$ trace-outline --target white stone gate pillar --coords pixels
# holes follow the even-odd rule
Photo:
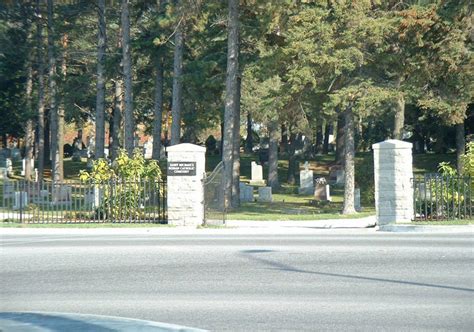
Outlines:
[[[205,156],[206,148],[192,144],[184,143],[165,148],[168,154],[167,163],[167,198],[168,222],[170,225],[185,226],[197,226],[202,224],[204,220],[204,193],[202,181],[205,175]]]
[[[412,144],[410,143],[398,140],[387,140],[379,143],[373,144],[374,156],[375,197],[377,224],[382,225],[393,223],[402,223],[411,222],[413,217],[413,186],[412,179],[413,175],[412,166]]]

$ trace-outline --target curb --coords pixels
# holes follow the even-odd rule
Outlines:
[[[334,229],[368,228],[377,226],[375,216],[355,219],[339,219],[317,220],[303,220],[281,221],[261,221],[239,220],[226,220],[224,227],[235,228],[265,228],[269,229],[274,228],[309,228]],[[208,224],[216,226],[223,226],[221,221],[213,220],[209,220]]]
[[[409,232],[415,233],[419,232],[428,233],[474,233],[474,225],[467,225],[447,226],[425,225],[381,225],[375,227],[375,231],[386,232],[402,232],[411,233]]]

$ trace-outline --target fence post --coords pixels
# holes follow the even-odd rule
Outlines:
[[[165,148],[168,154],[167,175],[167,195],[168,223],[172,225],[183,226],[197,226],[203,224],[204,220],[204,191],[202,181],[205,174],[205,156],[206,148],[196,145],[187,143],[183,143]]]
[[[411,222],[413,218],[413,185],[412,180],[413,176],[412,165],[412,144],[410,143],[398,140],[387,140],[379,143],[373,144],[374,156],[375,197],[377,225],[384,225],[392,223],[404,223]]]

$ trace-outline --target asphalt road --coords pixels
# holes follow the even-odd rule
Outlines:
[[[472,331],[474,326],[474,262],[472,234],[397,234],[377,233],[367,230],[343,232],[331,230],[305,234],[273,235],[125,235],[1,235],[0,311],[48,311],[121,316],[176,324],[212,330],[252,331],[259,330],[395,330],[439,330]]]

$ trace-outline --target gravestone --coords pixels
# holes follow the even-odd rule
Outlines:
[[[304,195],[310,195],[314,193],[314,180],[313,171],[309,169],[309,165],[307,161],[305,163],[305,169],[301,171],[300,172],[300,186],[298,190],[298,193]]]
[[[84,196],[84,199],[86,206],[93,208],[97,208],[98,207],[102,204],[104,191],[97,187],[96,187],[91,190],[87,191]]]
[[[250,185],[255,186],[265,186],[266,184],[265,180],[263,180],[263,168],[260,164],[259,166],[255,161],[251,161],[251,178]]]
[[[244,183],[240,182],[239,184],[240,190],[240,201],[243,202],[252,202],[254,201],[253,192],[253,187]]]
[[[152,158],[153,144],[153,140],[151,139],[144,144],[144,158],[146,159],[150,159]]]
[[[7,174],[8,176],[12,176],[14,175],[13,170],[12,160],[9,158],[6,159],[6,164]]]
[[[259,187],[258,190],[258,201],[261,202],[272,202],[272,188],[270,187]]]
[[[314,192],[314,197],[316,201],[331,201],[330,191],[330,187],[327,183],[325,178],[319,178],[315,180],[316,184]]]
[[[6,159],[3,154],[0,154],[0,179],[4,179],[7,178],[7,174]]]
[[[16,191],[14,194],[14,201],[13,210],[23,210],[27,207],[28,203],[28,196],[27,192],[23,191]]]
[[[360,188],[355,188],[354,193],[354,206],[356,211],[360,212],[361,210],[361,203],[360,198],[361,200],[360,192]]]
[[[87,138],[87,158],[93,158],[95,149],[95,140],[93,136],[91,136]]]
[[[6,167],[0,167],[0,179],[6,179],[8,178],[7,174],[7,170]]]
[[[57,186],[53,186],[52,195],[53,202],[51,203],[54,205],[71,205],[72,203],[72,187],[67,185],[61,185]]]
[[[27,163],[26,159],[22,159],[22,168],[21,175],[24,176],[25,176],[26,172]],[[30,161],[30,174],[33,173],[34,167],[34,161],[32,158]]]
[[[82,139],[78,137],[77,136],[74,140],[73,145],[73,152],[72,161],[79,162],[81,161]]]

